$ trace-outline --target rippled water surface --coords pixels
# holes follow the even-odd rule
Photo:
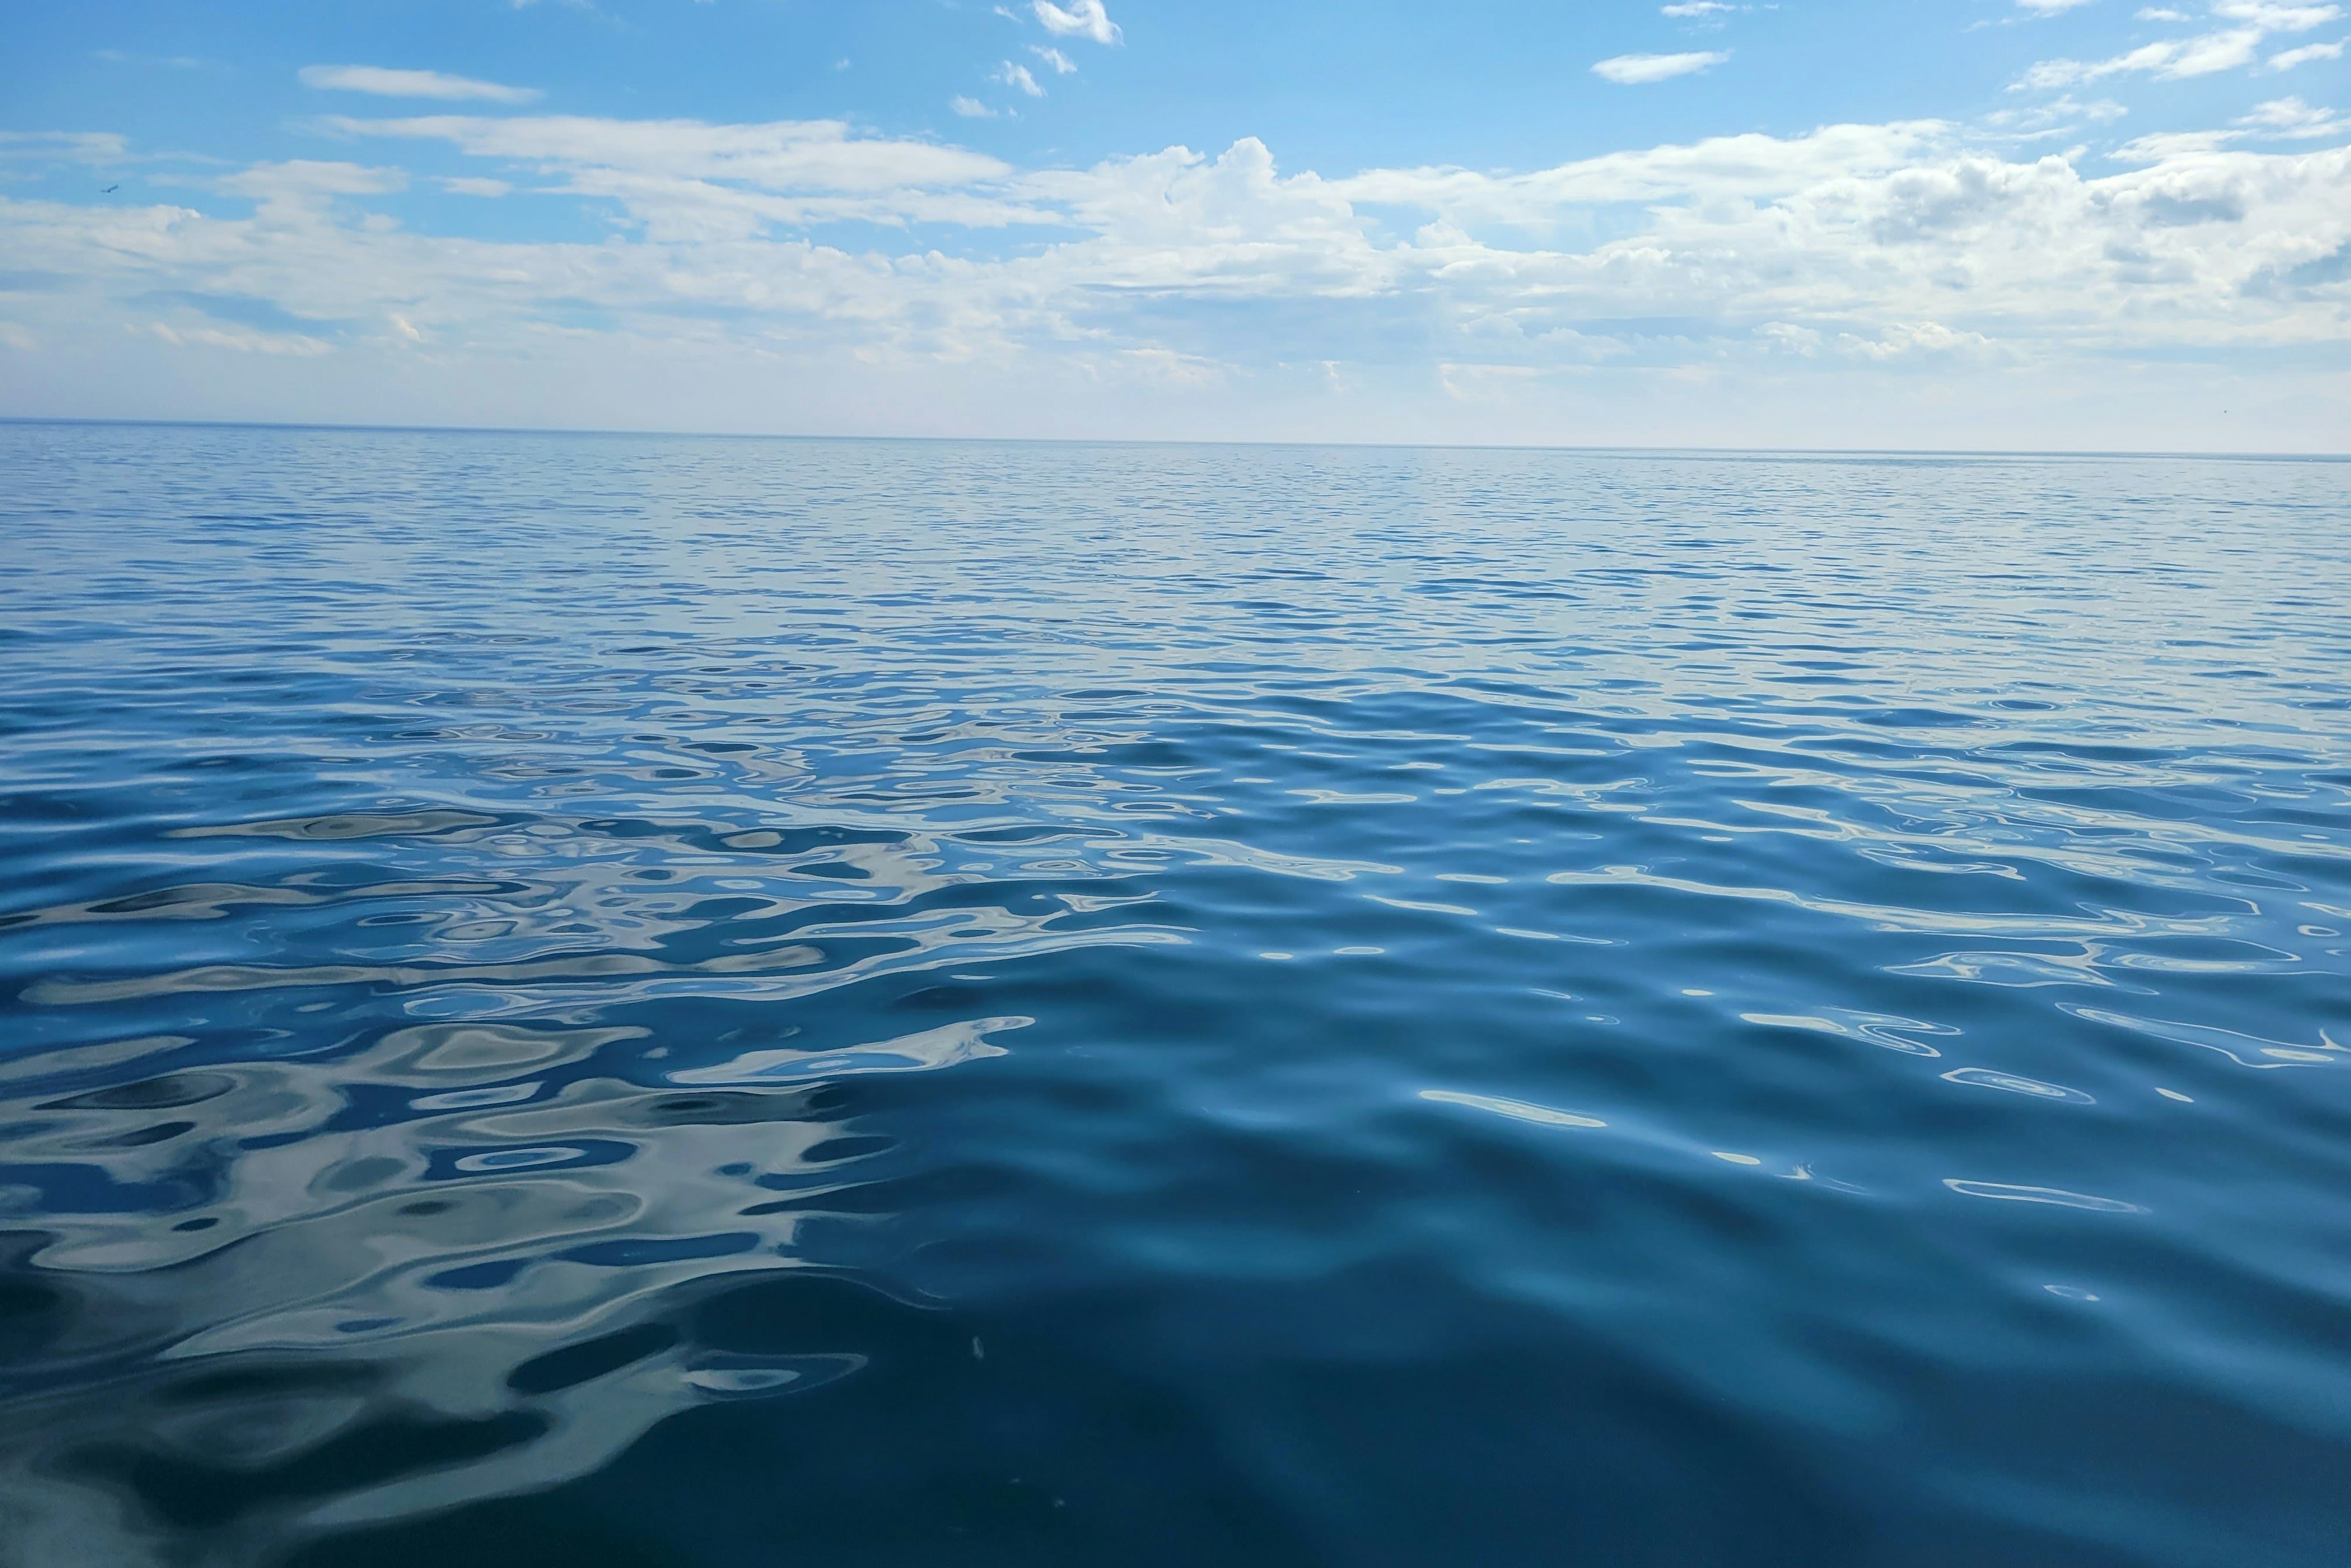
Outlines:
[[[13,1564],[1307,1565],[2335,1566],[2351,1545],[2351,465],[2280,462],[1844,458],[768,442],[0,425],[0,1561]]]

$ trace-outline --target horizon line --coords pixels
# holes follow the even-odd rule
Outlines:
[[[1366,451],[1549,452],[1591,455],[1781,457],[2156,458],[2159,459],[2351,463],[2351,451],[2338,452],[2049,448],[1731,446],[1543,444],[1519,442],[1386,442],[1299,439],[1032,436],[709,431],[590,426],[477,425],[30,415],[0,415],[0,425],[239,430],[362,434],[614,437],[704,440],[1051,445],[1281,448],[1335,448]]]

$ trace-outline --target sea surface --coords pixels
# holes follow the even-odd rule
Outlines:
[[[19,424],[0,426],[0,1560],[14,1568],[283,1564],[309,1568],[2341,1568],[2351,1534],[2351,464],[2113,457],[1878,457],[796,441]]]

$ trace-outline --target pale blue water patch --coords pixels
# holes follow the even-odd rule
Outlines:
[[[2345,1206],[2351,1144],[2351,465],[2290,461],[1846,457],[924,444],[0,425],[0,1563],[1273,1564],[2335,1565],[2351,1552]]]

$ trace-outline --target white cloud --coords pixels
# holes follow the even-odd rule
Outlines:
[[[303,85],[314,89],[357,92],[379,96],[520,104],[532,102],[541,96],[539,91],[427,70],[402,69],[360,66],[308,66],[297,73]]]
[[[1002,63],[998,71],[991,79],[1015,89],[1031,98],[1044,97],[1044,90],[1026,67],[1008,60]]]
[[[1076,0],[1076,4],[1066,9],[1050,0],[1033,0],[1032,10],[1039,22],[1050,32],[1057,36],[1086,37],[1104,46],[1119,44],[1123,37],[1120,27],[1108,17],[1102,0]]]
[[[2337,5],[2280,5],[2272,0],[2220,0],[2209,9],[2213,19],[2237,24],[2198,36],[2157,41],[2100,61],[2060,59],[2037,62],[2011,86],[2011,90],[2044,89],[2067,87],[2122,74],[2145,73],[2164,79],[2184,79],[2239,68],[2254,63],[2265,40],[2277,34],[2308,31],[2344,16]],[[2177,13],[2162,12],[2162,18],[2186,20]]]
[[[1030,52],[1054,69],[1057,74],[1068,74],[1075,72],[1078,68],[1075,63],[1056,47],[1031,45],[1029,48]]]
[[[2331,43],[2313,44],[2281,52],[2271,57],[2266,63],[2271,71],[2283,71],[2314,60],[2340,58],[2345,52],[2346,40]]]
[[[2311,140],[2335,135],[2351,129],[2351,122],[2337,118],[2332,110],[2313,108],[2294,96],[2262,103],[2234,121],[2234,129],[2159,133],[2135,139],[2107,155],[2115,162],[2145,164],[2182,162],[2197,155],[2214,152],[2233,142],[2252,138]]]
[[[1439,382],[1499,413],[1555,396],[1564,376],[1637,402],[1650,376],[1691,396],[1753,372],[1906,378],[1932,363],[1960,378],[2030,371],[2029,392],[2073,376],[2094,404],[2117,362],[2211,365],[2219,354],[2351,350],[2351,285],[2334,258],[2351,246],[2351,147],[2312,146],[2327,112],[2280,98],[2225,131],[2141,139],[2135,165],[2102,174],[1937,121],[1831,126],[1794,138],[1752,134],[1626,150],[1511,176],[1456,168],[1374,169],[1339,180],[1279,167],[1268,147],[1247,138],[1211,158],[1178,147],[1080,168],[1025,171],[953,145],[856,135],[834,121],[740,125],[542,116],[337,121],[349,135],[439,142],[481,162],[484,179],[520,167],[612,213],[615,232],[594,241],[494,241],[368,225],[368,196],[398,188],[402,172],[355,163],[258,164],[223,184],[263,201],[252,216],[214,216],[180,207],[0,200],[0,270],[74,279],[72,294],[42,295],[41,354],[98,339],[248,365],[336,366],[349,397],[374,396],[393,350],[434,372],[416,395],[462,401],[494,382],[547,399],[644,396],[646,365],[694,391],[776,371],[792,385],[870,389],[874,429],[964,386],[982,423],[1034,409],[1013,387],[1086,387],[1070,406],[1096,411],[1126,395],[1256,397],[1294,368],[1321,390],[1336,361],[1366,409],[1391,386],[1452,407]],[[878,225],[1032,225],[1019,247],[926,227],[919,241],[821,225],[850,218]],[[228,321],[159,309],[159,298],[258,300],[275,309]],[[847,420],[835,402],[761,402],[771,420]],[[444,402],[444,418],[494,419],[497,405]]]
[[[739,182],[763,190],[863,192],[952,186],[995,179],[1010,172],[1000,161],[967,150],[912,140],[852,135],[848,124],[834,120],[719,125],[697,120],[632,120],[563,116],[486,118],[451,115],[379,120],[336,119],[329,124],[349,134],[446,141],[470,154],[559,169],[594,167],[665,177]]]
[[[308,335],[263,332],[211,326],[174,326],[162,322],[150,322],[145,329],[150,336],[176,347],[199,346],[225,349],[245,353],[314,357],[333,352],[331,344]]]
[[[1644,85],[1708,69],[1730,58],[1728,52],[1687,52],[1671,54],[1636,54],[1615,57],[1597,62],[1590,68],[1593,73],[1619,85]]]
[[[997,111],[983,102],[965,95],[956,95],[949,99],[949,108],[958,116],[978,119],[996,117]]]
[[[496,198],[510,193],[513,188],[507,182],[486,177],[462,176],[442,178],[438,183],[444,190],[451,193]]]
[[[2268,32],[2304,32],[2339,18],[2344,14],[2338,5],[2280,5],[2272,0],[2220,0],[2211,7],[2213,16],[2246,23]]]
[[[2182,23],[2194,20],[2189,14],[2173,9],[2161,7],[2147,7],[2134,13],[2137,20]]]
[[[1680,19],[1699,18],[1729,13],[1740,8],[1725,0],[1681,0],[1681,3],[1666,5],[1660,7],[1660,14],[1667,17]]]
[[[112,132],[0,131],[0,157],[58,159],[89,163],[110,163],[125,161],[129,155],[126,138]]]
[[[2126,141],[2106,154],[2109,161],[2128,164],[2153,164],[2183,160],[2200,154],[2216,152],[2242,133],[2225,130],[2204,131],[2153,133]]]
[[[1426,207],[1462,225],[1493,223],[1530,227],[1595,206],[1676,202],[1685,200],[1754,203],[1865,174],[1887,174],[1908,165],[1952,138],[1952,127],[1936,120],[1876,125],[1838,125],[1787,140],[1754,133],[1606,154],[1520,175],[1496,176],[1454,168],[1374,171],[1329,183],[1330,188],[1353,202]]]
[[[2252,58],[2261,37],[2257,30],[2244,29],[2191,39],[2153,43],[2103,61],[2088,62],[2060,59],[2034,63],[2011,87],[2011,90],[2042,89],[2070,86],[2127,73],[2151,73],[2166,78],[2199,75],[2245,64]]]
[[[2333,110],[2308,106],[2300,98],[2292,96],[2262,103],[2234,123],[2248,130],[2248,133],[2292,139],[2314,139],[2332,135],[2351,128],[2351,123],[2337,116]]]
[[[1833,345],[1839,353],[1880,362],[1916,357],[1985,351],[1994,348],[1992,340],[1980,333],[1955,329],[1936,321],[1894,323],[1878,330],[1875,335],[1839,333]]]
[[[2125,117],[2128,111],[2126,106],[2110,99],[2098,99],[2084,104],[2069,95],[2028,107],[1997,111],[1982,117],[1985,124],[2033,136],[2052,135],[2061,129],[2074,129],[2085,123],[2104,124]]]
[[[330,197],[382,194],[405,188],[405,172],[395,169],[370,168],[345,162],[295,161],[258,164],[216,182],[216,188],[226,193],[249,197],[272,204],[305,203]]]
[[[2015,0],[2020,7],[2043,15],[2054,15],[2091,3],[2091,0]]]
[[[382,120],[337,119],[328,124],[348,134],[446,141],[471,155],[528,167],[562,182],[548,188],[613,203],[653,241],[691,243],[750,238],[775,225],[856,221],[886,223],[942,222],[980,227],[1036,221],[1032,207],[986,192],[1011,171],[998,161],[962,149],[917,141],[855,136],[840,121],[793,121],[730,125],[683,120],[623,120],[550,116],[492,117],[432,116]]]

